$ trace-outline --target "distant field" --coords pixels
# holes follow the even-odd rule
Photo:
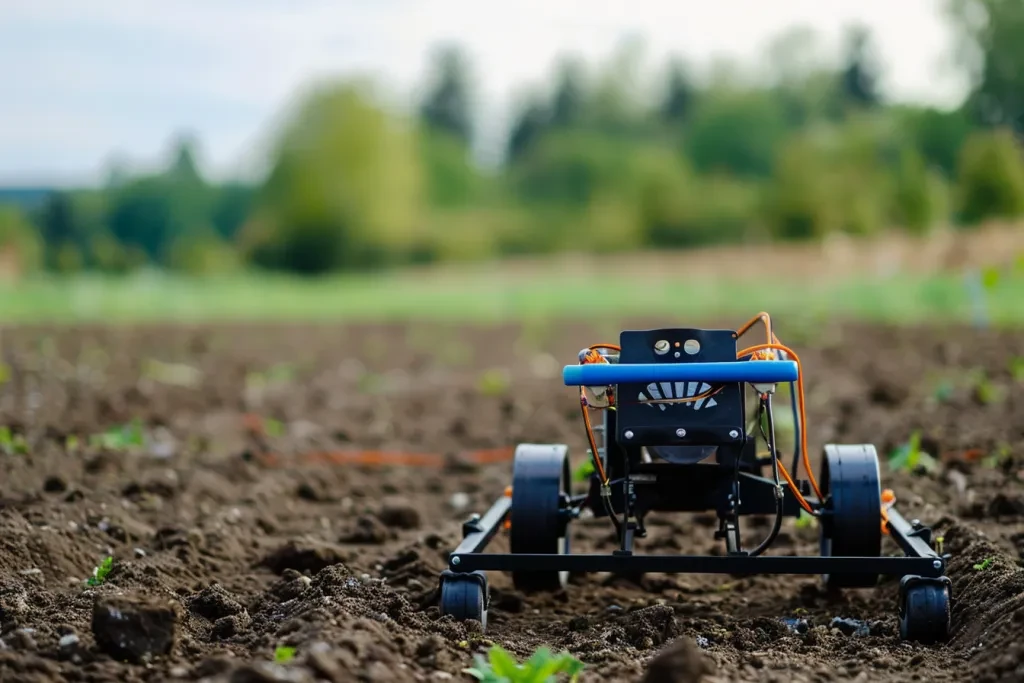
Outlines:
[[[425,319],[480,322],[514,319],[587,318],[629,315],[687,317],[748,316],[760,309],[791,318],[839,317],[881,321],[969,321],[982,318],[999,325],[1024,325],[1024,271],[1009,269],[982,285],[983,278],[949,274],[838,278],[833,281],[731,279],[727,275],[691,277],[684,271],[651,276],[580,273],[554,269],[528,278],[467,273],[343,277],[313,280],[251,275],[196,279],[149,274],[128,279],[97,277],[34,280],[0,287],[0,322],[111,322],[252,320],[257,321],[293,321]]]
[[[0,322],[73,322],[341,320],[368,321],[423,319],[479,322],[520,319],[620,317],[625,314],[699,318],[745,316],[762,309],[790,319],[852,318],[880,321],[984,321],[1002,325],[1024,325],[1024,225],[996,225],[968,232],[947,231],[924,239],[897,234],[870,240],[835,239],[825,243],[726,246],[700,250],[596,256],[562,256],[486,264],[432,266],[385,274],[306,279],[256,274],[243,274],[200,279],[146,272],[127,278],[91,276],[34,279],[0,287]]]

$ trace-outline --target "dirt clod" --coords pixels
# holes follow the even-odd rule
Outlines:
[[[640,683],[699,683],[704,679],[705,675],[714,673],[714,667],[700,651],[691,638],[682,637],[673,641],[656,655],[648,665]]]
[[[92,616],[92,632],[98,647],[115,659],[141,663],[157,656],[168,654],[174,646],[177,634],[178,612],[174,605],[162,601],[105,597],[95,600]]]

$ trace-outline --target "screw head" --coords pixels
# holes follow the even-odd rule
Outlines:
[[[675,433],[676,433],[677,437],[682,438],[686,436],[686,430],[682,428],[678,428],[680,429],[677,429]]]
[[[659,355],[663,355],[667,353],[670,349],[670,342],[666,340],[660,340],[655,343],[654,348],[655,352]]]
[[[627,430],[624,434],[623,436],[627,439],[631,439],[634,437],[634,433],[630,430]]]
[[[733,429],[729,432],[729,436],[734,439],[739,437],[740,434],[738,430]]]
[[[461,561],[460,557],[459,556],[455,556],[451,558],[451,564],[454,565],[459,565]]]
[[[933,563],[933,568],[937,570],[940,570],[943,566],[941,561],[939,560],[934,560]]]
[[[470,521],[474,521],[472,522],[478,521],[482,518],[481,517],[479,513],[472,513],[470,516]]]

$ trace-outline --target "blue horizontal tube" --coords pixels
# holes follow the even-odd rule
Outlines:
[[[769,360],[695,363],[621,364],[601,363],[565,366],[563,370],[563,381],[566,386],[595,386],[650,382],[701,381],[712,383],[748,382],[753,383],[777,383],[792,382],[798,380],[798,367],[794,361]]]

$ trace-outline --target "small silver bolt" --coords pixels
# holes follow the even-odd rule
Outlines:
[[[686,430],[682,428],[678,428],[676,432],[677,437],[682,438],[686,436]]]
[[[729,432],[729,436],[734,439],[739,437],[739,431],[734,429]]]
[[[455,556],[451,558],[451,564],[454,565],[459,565],[461,561],[460,557],[459,556]]]
[[[628,430],[624,433],[624,437],[627,439],[631,439],[634,437],[634,433],[630,430]]]
[[[667,353],[670,349],[670,342],[666,340],[660,340],[655,343],[654,348],[655,352],[659,355],[663,355]]]
[[[472,513],[470,516],[470,521],[475,522],[480,520],[481,518],[480,514],[476,513]]]
[[[942,567],[942,563],[940,560],[937,560],[933,561],[933,568],[939,571]]]

